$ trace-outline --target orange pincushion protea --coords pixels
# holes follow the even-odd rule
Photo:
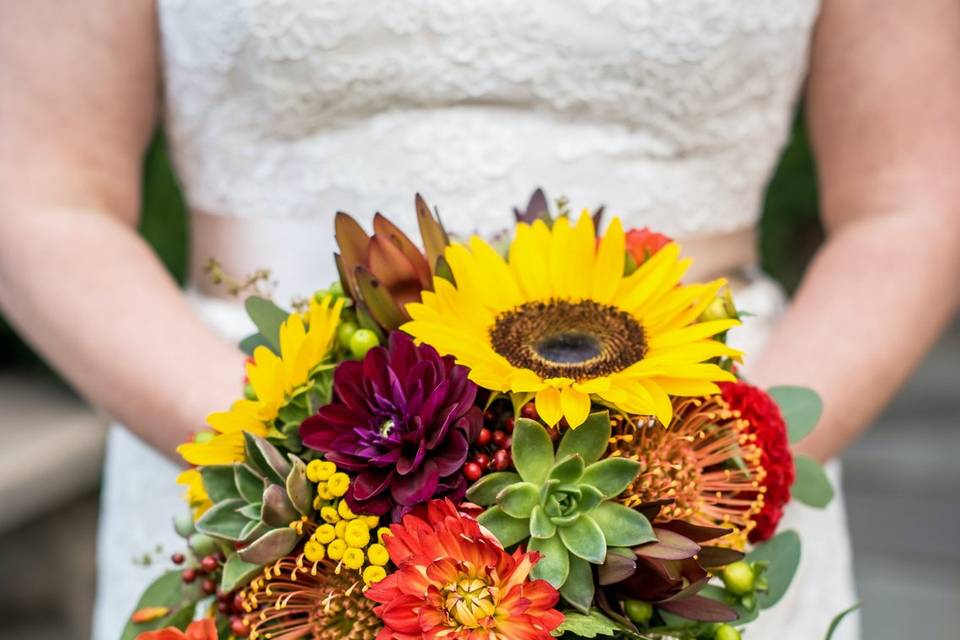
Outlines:
[[[384,626],[376,640],[454,639],[461,640],[551,640],[550,632],[562,622],[564,616],[553,608],[559,597],[558,592],[544,580],[529,581],[529,573],[539,557],[538,553],[507,552],[471,518],[458,513],[452,502],[436,500],[427,505],[425,519],[412,515],[404,516],[402,524],[394,524],[385,542],[392,561],[400,568],[368,589],[366,596],[379,604],[374,611],[382,619]]]
[[[663,506],[657,518],[659,522],[682,520],[698,525],[727,527],[734,531],[721,542],[739,549],[743,548],[751,531],[756,525],[756,516],[763,509],[765,488],[763,482],[766,472],[761,463],[762,452],[756,442],[756,436],[749,432],[749,423],[720,396],[674,399],[674,417],[668,429],[655,424],[635,428],[622,422],[616,423],[611,444],[611,454],[627,457],[642,462],[641,471],[620,500],[629,507],[670,498],[674,503]]]

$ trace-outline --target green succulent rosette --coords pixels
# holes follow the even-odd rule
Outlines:
[[[578,429],[568,429],[556,449],[547,430],[538,422],[522,418],[517,421],[511,447],[516,472],[500,472],[487,475],[470,487],[466,496],[479,505],[488,507],[478,519],[506,547],[527,541],[527,548],[543,555],[530,575],[550,582],[573,607],[588,612],[594,593],[594,583],[591,566],[603,564],[609,548],[627,548],[656,540],[651,524],[643,514],[613,500],[630,485],[640,471],[640,462],[619,457],[600,458],[607,450],[611,432],[610,416],[603,412],[592,414]]]

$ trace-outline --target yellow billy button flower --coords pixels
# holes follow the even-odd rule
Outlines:
[[[374,515],[364,515],[366,516],[361,516],[367,526],[371,531],[377,529],[379,522],[379,517]]]
[[[377,531],[377,539],[380,544],[384,544],[384,537],[393,535],[389,528],[390,527],[380,527]]]
[[[322,507],[320,511],[320,515],[323,520],[327,523],[333,524],[338,523],[341,519],[335,507],[327,505]]]
[[[386,548],[382,544],[374,543],[367,550],[367,554],[370,564],[380,566],[385,566],[389,561],[389,554]]]
[[[364,554],[362,550],[355,548],[348,548],[343,555],[342,561],[344,565],[350,569],[357,570],[363,566],[364,560]]]
[[[345,495],[349,487],[350,481],[349,476],[342,472],[336,472],[326,481],[327,487],[332,495],[336,497],[341,497]]]
[[[324,546],[318,542],[311,540],[304,545],[304,556],[311,562],[320,562],[325,558],[326,554]]]
[[[348,525],[348,521],[344,520],[339,520],[335,526],[336,537],[339,539],[344,539],[347,525]]]
[[[386,571],[382,566],[372,565],[367,567],[363,571],[362,576],[364,583],[368,586],[383,580],[386,576]]]
[[[351,521],[347,524],[343,538],[351,548],[364,548],[370,541],[370,535],[369,530],[366,525],[362,520],[356,519]]]
[[[352,512],[347,503],[346,500],[341,500],[337,506],[337,510],[339,515],[346,520],[354,520],[357,516]]]
[[[338,561],[342,559],[348,547],[346,542],[339,538],[332,541],[327,548],[327,555],[332,560]]]
[[[316,541],[322,544],[328,544],[337,537],[334,527],[330,524],[325,523],[319,526],[312,536]]]
[[[312,482],[319,483],[324,482],[336,473],[337,469],[336,465],[332,462],[323,460],[314,460],[307,464],[306,474],[308,479]]]

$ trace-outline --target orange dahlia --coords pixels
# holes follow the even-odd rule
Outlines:
[[[720,396],[697,398],[674,398],[674,417],[668,429],[654,423],[634,427],[621,420],[616,423],[611,441],[611,455],[627,457],[641,462],[641,471],[631,485],[622,493],[621,502],[631,507],[666,499],[672,501],[661,509],[656,522],[679,520],[702,526],[718,526],[732,529],[732,533],[721,542],[742,550],[764,506],[766,471],[762,464],[762,451],[748,422]]]
[[[401,524],[394,524],[385,541],[391,560],[399,569],[366,590],[367,597],[380,604],[374,610],[385,624],[376,640],[454,639],[461,640],[551,640],[550,632],[563,621],[563,615],[554,608],[559,598],[558,592],[544,580],[529,580],[529,573],[539,558],[538,553],[507,552],[471,518],[460,513],[449,500],[434,500],[419,515],[407,514]]]

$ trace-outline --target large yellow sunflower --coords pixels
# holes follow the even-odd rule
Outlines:
[[[218,465],[244,461],[244,446],[243,431],[264,437],[283,406],[309,382],[314,369],[325,361],[331,348],[345,299],[328,296],[321,301],[312,300],[306,313],[293,312],[281,326],[279,332],[280,356],[264,346],[257,347],[245,370],[255,396],[254,400],[244,399],[236,401],[229,411],[213,413],[208,418],[208,424],[217,433],[179,446],[177,450],[186,461],[195,465]]]
[[[447,247],[445,254],[456,284],[435,277],[433,292],[423,291],[421,302],[406,305],[412,320],[401,329],[469,367],[473,381],[495,391],[534,394],[538,413],[551,426],[564,417],[573,428],[585,421],[593,399],[632,414],[652,415],[668,426],[673,412],[670,396],[699,396],[717,393],[716,381],[733,380],[733,375],[707,360],[720,356],[739,356],[739,352],[712,338],[739,323],[733,319],[697,321],[725,283],[720,279],[707,284],[680,284],[680,280],[691,261],[679,258],[679,247],[674,243],[667,244],[629,276],[624,276],[626,234],[616,218],[598,243],[592,219],[585,211],[573,227],[566,218],[559,218],[550,229],[543,221],[518,225],[506,260],[479,237]]]

